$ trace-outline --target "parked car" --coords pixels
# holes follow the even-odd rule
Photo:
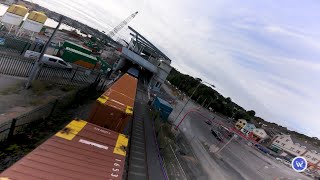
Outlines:
[[[216,131],[215,130],[211,128],[211,132],[218,141],[223,142],[222,138],[222,134],[221,136],[220,132]]]
[[[288,166],[291,166],[291,162],[290,162],[287,160],[283,160],[282,163]]]
[[[276,160],[282,162],[282,159],[277,157],[276,159],[275,157]]]
[[[231,131],[226,127],[221,125],[222,126],[218,126],[219,133],[220,132],[223,136],[224,137],[226,138],[224,139],[229,139],[233,136],[233,132],[229,132]]]
[[[58,44],[54,42],[50,42],[50,45],[56,47],[54,46],[58,46]]]
[[[206,120],[205,123],[209,125],[212,125],[212,121],[208,120]]]
[[[44,54],[42,58],[41,59],[40,63],[46,64],[47,65],[53,67],[61,68],[71,70],[72,68],[72,66],[68,63],[66,62],[62,59],[56,56],[48,55],[49,54]]]
[[[255,144],[256,147],[261,151],[267,154],[271,153],[270,152],[268,149],[263,146],[259,145],[260,144]]]

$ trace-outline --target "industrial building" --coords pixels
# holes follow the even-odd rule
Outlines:
[[[131,30],[131,34],[132,38],[125,48],[125,46],[119,49],[120,53],[120,57],[113,71],[119,71],[126,72],[130,67],[134,67],[140,70],[140,79],[143,79],[145,81],[145,85],[150,89],[155,91],[159,91],[162,85],[166,79],[172,68],[170,64],[171,64],[171,60],[148,40],[138,32],[129,26],[129,30]]]

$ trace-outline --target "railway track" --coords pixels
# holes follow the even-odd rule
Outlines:
[[[139,104],[141,103],[141,99],[139,98],[138,97],[135,103],[134,114],[133,118],[132,125],[130,140],[130,149],[129,151],[127,179],[130,180],[147,180],[148,178],[148,169],[147,165],[146,146],[145,136],[144,123],[144,113],[142,108]],[[142,96],[144,96],[142,92],[137,91],[137,97]]]

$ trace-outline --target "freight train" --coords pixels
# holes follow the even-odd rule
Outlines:
[[[89,119],[86,121],[78,119],[72,120],[68,125],[13,165],[0,174],[0,179],[11,180],[35,180],[39,179],[56,180],[78,179],[81,180],[103,180],[107,179],[114,180],[118,180],[122,179],[128,147],[128,137],[122,133],[133,115],[133,110],[138,81],[137,78],[127,73],[122,76],[115,83],[98,98],[91,110]]]

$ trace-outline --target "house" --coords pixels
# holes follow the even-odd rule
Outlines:
[[[308,161],[308,165],[319,166],[320,166],[320,153],[316,152],[318,151],[312,150],[311,151],[307,151],[303,156]]]
[[[257,142],[260,142],[268,138],[269,137],[265,131],[264,129],[259,128],[255,128],[249,135],[250,138]]]
[[[239,119],[235,125],[236,129],[241,130],[247,123],[248,122],[244,119]]]
[[[240,131],[246,135],[246,136],[250,136],[248,135],[256,128],[254,124],[248,123],[240,130]]]
[[[294,143],[291,138],[290,135],[277,135],[273,137],[273,138],[270,142],[269,148],[278,153],[283,152],[285,152],[285,155],[288,156],[292,157],[301,156],[307,152],[307,150],[305,146],[302,146],[298,143]]]

